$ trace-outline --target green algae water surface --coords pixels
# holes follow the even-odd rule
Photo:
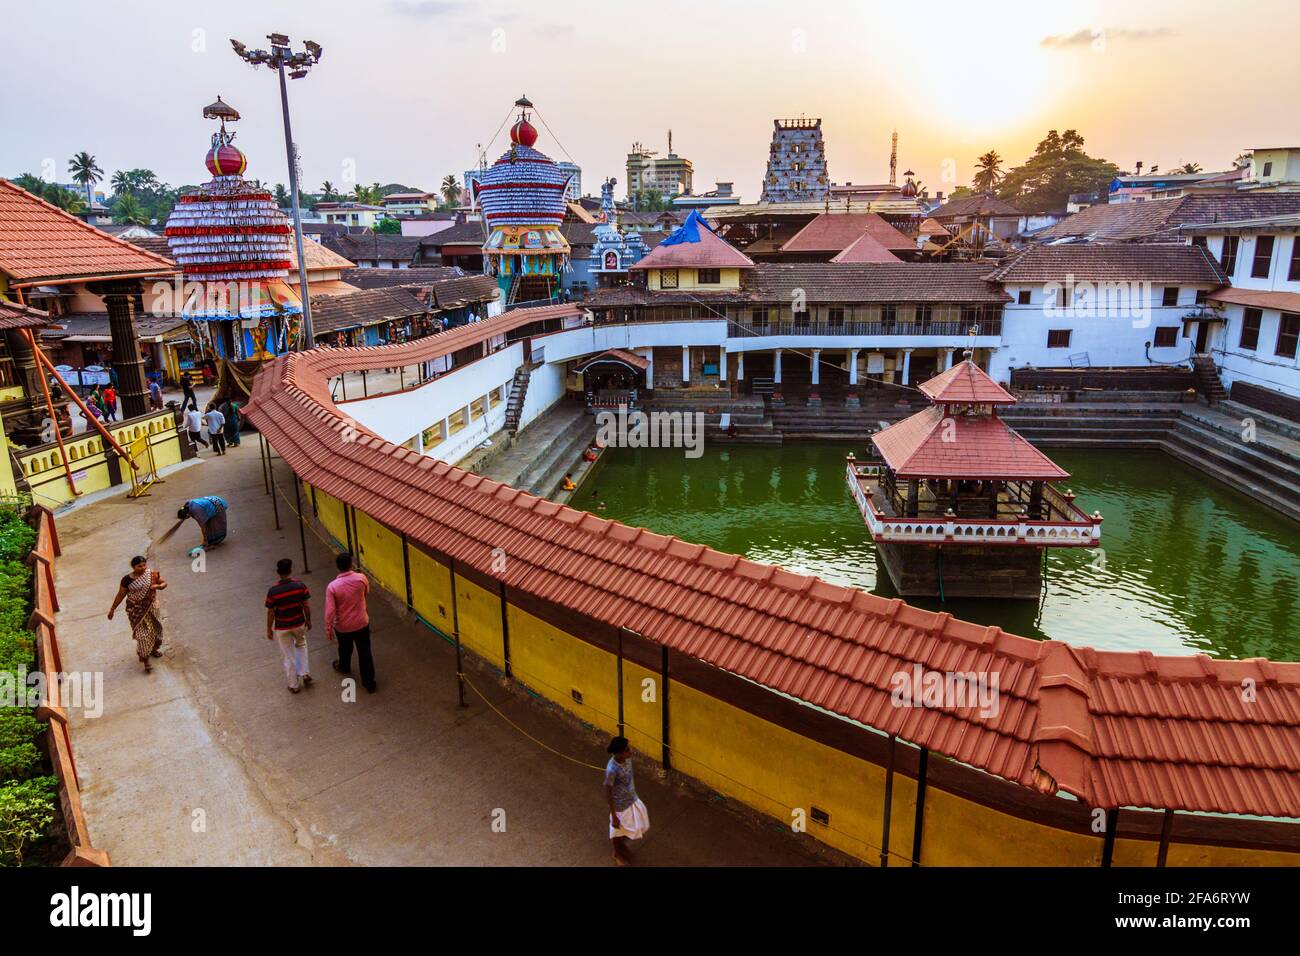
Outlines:
[[[1103,514],[1102,549],[1049,549],[1045,590],[1038,602],[965,599],[947,601],[912,599],[915,603],[1026,636],[1105,648],[1185,655],[1202,651],[1221,658],[1263,656],[1278,660],[1300,660],[1300,526],[1159,452],[1048,451],[1072,475],[1066,482],[1086,511]],[[865,454],[861,446],[791,443],[776,447],[707,445],[702,459],[686,459],[680,449],[608,449],[571,504],[620,521],[890,597],[895,596],[845,484],[845,454]]]

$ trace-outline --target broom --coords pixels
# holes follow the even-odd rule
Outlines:
[[[160,544],[167,542],[181,527],[188,518],[176,521],[176,524],[162,534],[157,543]]]

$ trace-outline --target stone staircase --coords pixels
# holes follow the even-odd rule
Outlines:
[[[595,424],[592,416],[581,410],[564,429],[548,441],[543,449],[539,449],[535,458],[519,474],[513,485],[540,497],[548,497],[554,492],[566,473],[573,470],[575,463],[595,436]],[[524,432],[521,440],[528,441],[531,425]]]
[[[723,391],[659,389],[643,407],[645,412],[701,412],[705,414],[705,442],[715,441],[754,444],[780,444],[782,439],[767,414],[765,404],[761,395],[732,395]],[[727,435],[719,425],[723,413],[730,413],[735,430],[735,435]]]
[[[1184,406],[1174,402],[1080,402],[1076,403],[1027,403],[1004,409],[1000,413],[1006,422],[1026,439],[1037,446],[1047,448],[1139,449],[1160,450],[1162,441],[1175,426]]]
[[[531,368],[527,363],[517,369],[514,376],[510,395],[508,401],[505,422],[505,430],[513,437],[517,434],[531,374]]]
[[[1218,368],[1210,355],[1198,354],[1192,358],[1193,373],[1196,383],[1196,391],[1204,397],[1211,406],[1218,404],[1228,399],[1228,393],[1223,387]]]

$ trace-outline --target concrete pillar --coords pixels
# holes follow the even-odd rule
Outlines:
[[[132,284],[127,288],[115,287],[103,296],[107,308],[113,355],[112,364],[117,374],[117,392],[121,402],[122,420],[144,415],[148,410],[148,397],[138,339],[134,322],[134,296],[138,289]],[[236,322],[236,333],[243,332]]]
[[[859,350],[850,350],[849,355],[849,385],[854,386],[858,385],[858,362]]]
[[[647,366],[645,372],[646,390],[653,390],[654,386],[654,374],[653,347],[645,355],[647,362]]]
[[[14,384],[22,386],[24,393],[23,397],[14,401],[11,407],[22,411],[9,413],[9,427],[18,442],[25,445],[41,444],[41,438],[28,435],[19,436],[17,430],[19,426],[23,428],[32,427],[39,433],[44,406],[43,393],[41,387],[41,371],[31,347],[21,329],[10,329],[3,333],[14,369]]]
[[[902,384],[908,384],[910,377],[910,356],[913,349],[905,349],[903,352],[903,373]]]
[[[947,370],[951,368],[953,363],[953,350],[949,348],[944,350],[944,361],[943,370]]]
[[[782,383],[782,354],[783,350],[777,349],[774,354],[774,383],[778,385]]]
[[[820,380],[820,358],[822,349],[812,349],[810,361],[811,385],[808,402],[809,407],[816,407],[822,404],[819,388]]]
[[[728,354],[725,347],[720,347],[719,354],[719,375],[721,383],[728,381]]]
[[[737,353],[736,376],[737,381],[743,381],[745,376],[744,367],[744,361],[745,353],[742,351]]]
[[[415,449],[417,453],[423,455],[424,453],[423,430],[417,432],[416,437]]]
[[[690,346],[682,345],[682,380],[683,384],[689,383],[690,379]]]
[[[775,407],[780,407],[784,405],[782,386],[782,354],[783,350],[777,349],[774,353],[774,389],[772,395],[772,405]]]

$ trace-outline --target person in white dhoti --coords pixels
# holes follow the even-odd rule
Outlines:
[[[641,839],[648,832],[650,824],[646,805],[636,796],[630,746],[626,737],[618,736],[611,740],[606,752],[611,755],[606,768],[604,783],[609,807],[609,835],[613,846],[614,858],[617,865],[626,866],[632,864],[628,841]]]

